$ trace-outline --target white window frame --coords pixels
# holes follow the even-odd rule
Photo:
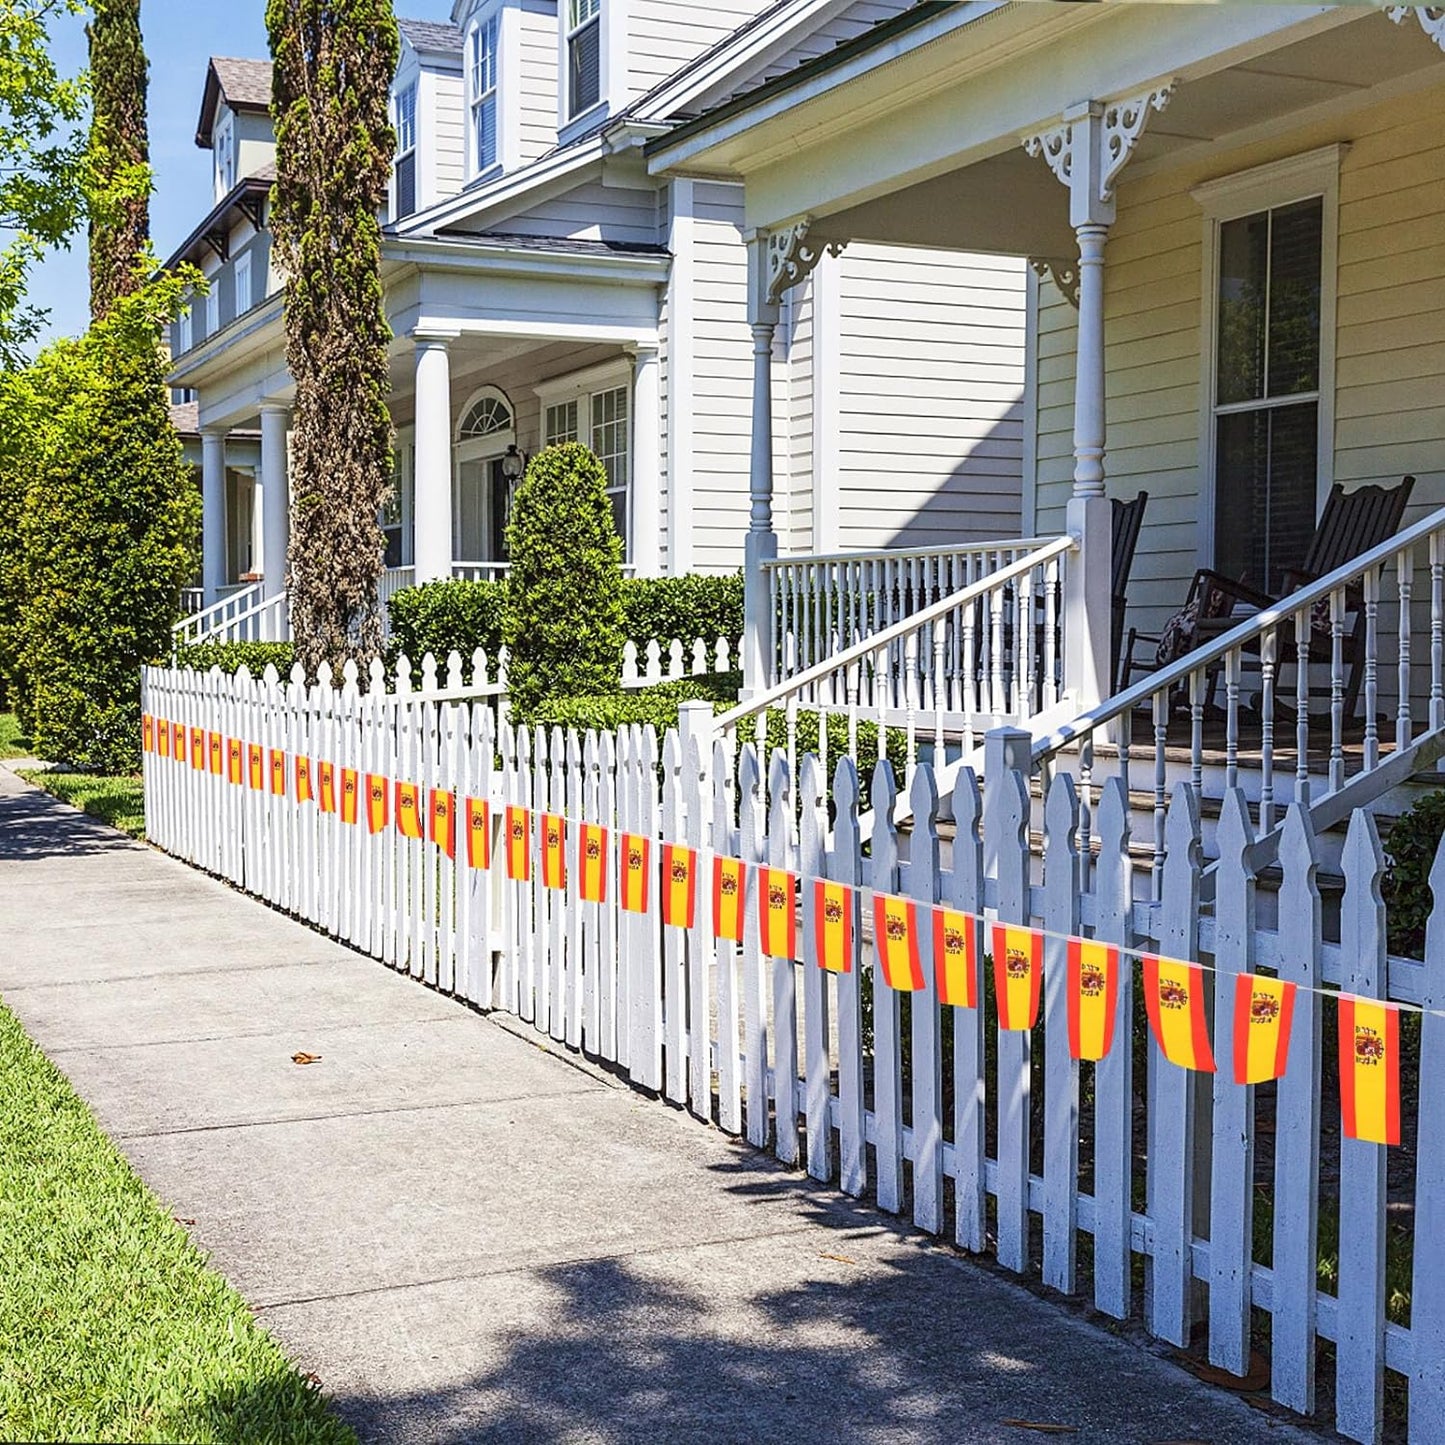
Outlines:
[[[1200,566],[1213,566],[1216,504],[1216,451],[1217,321],[1220,231],[1225,222],[1317,197],[1322,200],[1321,274],[1316,516],[1335,480],[1334,423],[1336,393],[1336,341],[1339,169],[1349,144],[1335,144],[1202,184],[1190,192],[1203,213],[1203,271],[1201,304],[1199,426],[1199,533],[1196,550]],[[1299,404],[1311,398],[1303,394],[1287,400]]]
[[[477,13],[469,26],[464,56],[467,105],[466,174],[473,179],[492,175],[506,163],[508,150],[503,111],[503,51],[506,40],[502,14],[496,9]],[[486,165],[481,164],[478,123],[480,109],[485,104],[491,105],[494,155]],[[480,43],[483,32],[490,32],[491,86],[485,91],[479,91]]]
[[[191,298],[187,296],[185,303],[180,312],[177,323],[178,328],[177,333],[178,355],[184,355],[192,349],[193,344],[193,323]]]
[[[210,284],[206,297],[206,334],[207,340],[221,329],[220,294],[219,285],[221,274],[217,273],[208,278]]]
[[[413,208],[407,215],[414,215],[425,207],[422,182],[419,137],[420,78],[414,75],[407,83],[396,88],[392,101],[393,125],[396,136],[396,149],[392,160],[390,182],[392,220],[401,220],[398,172],[401,163],[409,154],[412,158],[413,192]],[[410,96],[410,145],[406,144],[403,129],[403,100]]]
[[[594,409],[597,398],[617,390],[626,392],[628,410],[625,429],[627,465],[624,548],[624,561],[631,559],[635,486],[635,418],[636,404],[634,367],[630,359],[621,359],[544,382],[534,389],[540,405],[543,446],[553,443],[547,432],[549,409],[575,402],[577,406],[577,439],[592,449],[595,423]],[[609,483],[609,494],[616,489]]]
[[[234,309],[236,316],[242,315],[255,304],[252,257],[252,253],[248,251],[242,253],[236,258],[233,277],[234,293]],[[242,283],[244,277],[244,297]]]
[[[571,0],[560,0],[558,16],[558,61],[557,114],[559,143],[564,144],[611,113],[617,98],[625,93],[628,75],[628,27],[627,0],[596,0],[598,7],[599,100],[595,105],[575,114],[570,111],[570,41],[584,26],[571,26]]]
[[[236,185],[236,150],[234,117],[228,110],[224,119],[214,132],[213,143],[216,159],[219,198],[228,194]]]

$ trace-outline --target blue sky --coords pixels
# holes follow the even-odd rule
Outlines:
[[[150,66],[149,113],[151,153],[155,187],[150,215],[155,248],[164,259],[189,233],[211,205],[210,153],[196,148],[194,138],[207,60],[213,54],[263,58],[267,53],[263,0],[142,0],[142,22]],[[72,334],[84,329],[88,319],[88,281],[84,234],[77,237],[71,251],[50,256],[32,278],[31,299],[51,313],[47,335]],[[56,27],[53,43],[57,58],[68,73],[83,68],[87,57],[82,20],[73,18]],[[451,16],[452,0],[399,0],[399,14],[443,21]]]

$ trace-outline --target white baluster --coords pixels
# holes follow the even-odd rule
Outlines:
[[[1398,620],[1398,688],[1396,730],[1396,747],[1401,750],[1409,744],[1413,730],[1411,711],[1411,598],[1413,582],[1414,554],[1412,549],[1406,549],[1396,557],[1396,569],[1399,613]]]

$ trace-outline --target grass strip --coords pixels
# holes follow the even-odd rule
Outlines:
[[[111,776],[39,770],[20,770],[20,776],[65,802],[135,838],[143,838],[145,830],[143,784],[140,776]]]
[[[26,1036],[13,1014],[0,1004],[0,1281],[0,1440],[190,1442],[196,1445],[284,1442],[300,1445],[356,1445],[352,1431],[331,1414],[316,1385],[298,1372],[252,1317],[243,1299],[212,1269],[107,1138],[64,1077]]]
[[[31,755],[31,745],[14,713],[0,711],[0,759],[26,757]]]

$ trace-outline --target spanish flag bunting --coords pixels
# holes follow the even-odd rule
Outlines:
[[[491,839],[489,802],[485,799],[468,796],[466,800],[466,856],[468,866],[473,869],[484,870],[491,868]]]
[[[886,986],[897,991],[918,991],[924,987],[917,907],[916,901],[879,892],[874,893],[874,949]]]
[[[259,791],[264,787],[264,755],[262,747],[256,744],[247,744],[248,764],[248,782],[251,789]]]
[[[1068,985],[1067,992],[1068,1022],[1071,1057],[1077,1060],[1099,1061],[1109,1053],[1113,1041],[1119,981],[1120,954],[1117,948],[1106,943],[1070,937],[1067,946]]]
[[[228,780],[231,784],[240,785],[244,779],[243,752],[243,745],[241,740],[237,738],[227,738],[227,772]]]
[[[1399,1031],[1399,1009],[1382,1001],[1341,994],[1339,1000],[1338,1037],[1343,1132],[1349,1138],[1382,1145],[1400,1144]]]
[[[994,923],[992,933],[995,990],[1000,1028],[1010,1031],[1031,1030],[1038,1018],[1042,973],[1042,935],[1025,926]]]
[[[814,945],[819,965],[830,972],[847,973],[852,971],[854,951],[854,898],[852,888],[847,884],[817,879],[812,884]]]
[[[759,910],[760,918],[760,944],[762,953],[768,957],[792,960],[797,958],[796,916],[795,901],[796,878],[790,871],[774,868],[762,868],[760,872]]]
[[[395,817],[397,830],[407,839],[422,840],[424,835],[420,804],[420,793],[417,785],[398,781],[395,785]]]
[[[224,775],[225,740],[222,734],[214,731],[208,734],[209,769],[212,774],[218,776]]]
[[[983,920],[979,917],[939,906],[934,909],[933,926],[935,976],[940,1003],[970,1009],[977,1007],[977,982],[982,952],[982,936]]]
[[[190,731],[190,762],[193,769],[199,771],[204,771],[206,766],[206,730],[194,726]]]
[[[718,856],[713,859],[713,884],[712,895],[713,931],[715,939],[739,942],[743,940],[745,892],[747,865],[739,860]]]
[[[311,759],[298,754],[295,758],[295,782],[297,803],[315,802]]]
[[[335,765],[325,760],[318,763],[318,803],[322,813],[335,813],[337,809]]]
[[[620,903],[625,912],[646,913],[649,901],[651,841],[647,836],[623,832],[620,837]]]
[[[176,722],[172,724],[172,755],[174,760],[178,762],[184,762],[186,750],[186,731],[183,724]]]
[[[143,714],[142,720],[143,742],[143,751],[148,753],[154,750],[155,740],[154,720],[150,714]]]
[[[368,829],[371,834],[380,833],[386,826],[388,822],[389,801],[387,780],[383,776],[375,774],[367,774],[365,779],[366,797],[366,810]]]
[[[557,814],[543,813],[541,819],[542,882],[544,887],[552,889],[565,889],[567,880],[565,849],[566,845],[566,819]]]
[[[271,792],[277,796],[285,796],[287,789],[287,778],[286,755],[284,751],[277,749],[272,749],[269,754],[271,787]]]
[[[341,789],[341,817],[344,824],[355,825],[358,821],[359,795],[359,778],[356,770],[343,767]]]
[[[163,719],[156,722],[157,734],[156,738],[158,754],[162,757],[168,757],[170,752],[171,738],[171,731],[169,722]]]
[[[664,924],[690,929],[695,924],[698,859],[695,849],[677,844],[664,844],[662,852],[662,915]]]
[[[429,830],[431,841],[450,858],[454,859],[456,855],[455,815],[456,809],[456,797],[450,790],[432,788],[429,794]]]
[[[1278,978],[1242,973],[1236,976],[1233,1039],[1235,1081],[1240,1084],[1256,1084],[1281,1078],[1286,1071],[1296,985]]]
[[[606,901],[608,829],[599,824],[582,823],[579,828],[579,857],[578,861],[580,898],[585,902],[602,903]]]
[[[1211,1073],[1216,1070],[1206,1019],[1203,972],[1196,964],[1146,954],[1142,960],[1146,1009],[1152,1031],[1166,1059],[1180,1067]]]
[[[508,805],[505,816],[508,878],[514,881],[525,882],[530,880],[530,815],[527,808],[517,805]]]

